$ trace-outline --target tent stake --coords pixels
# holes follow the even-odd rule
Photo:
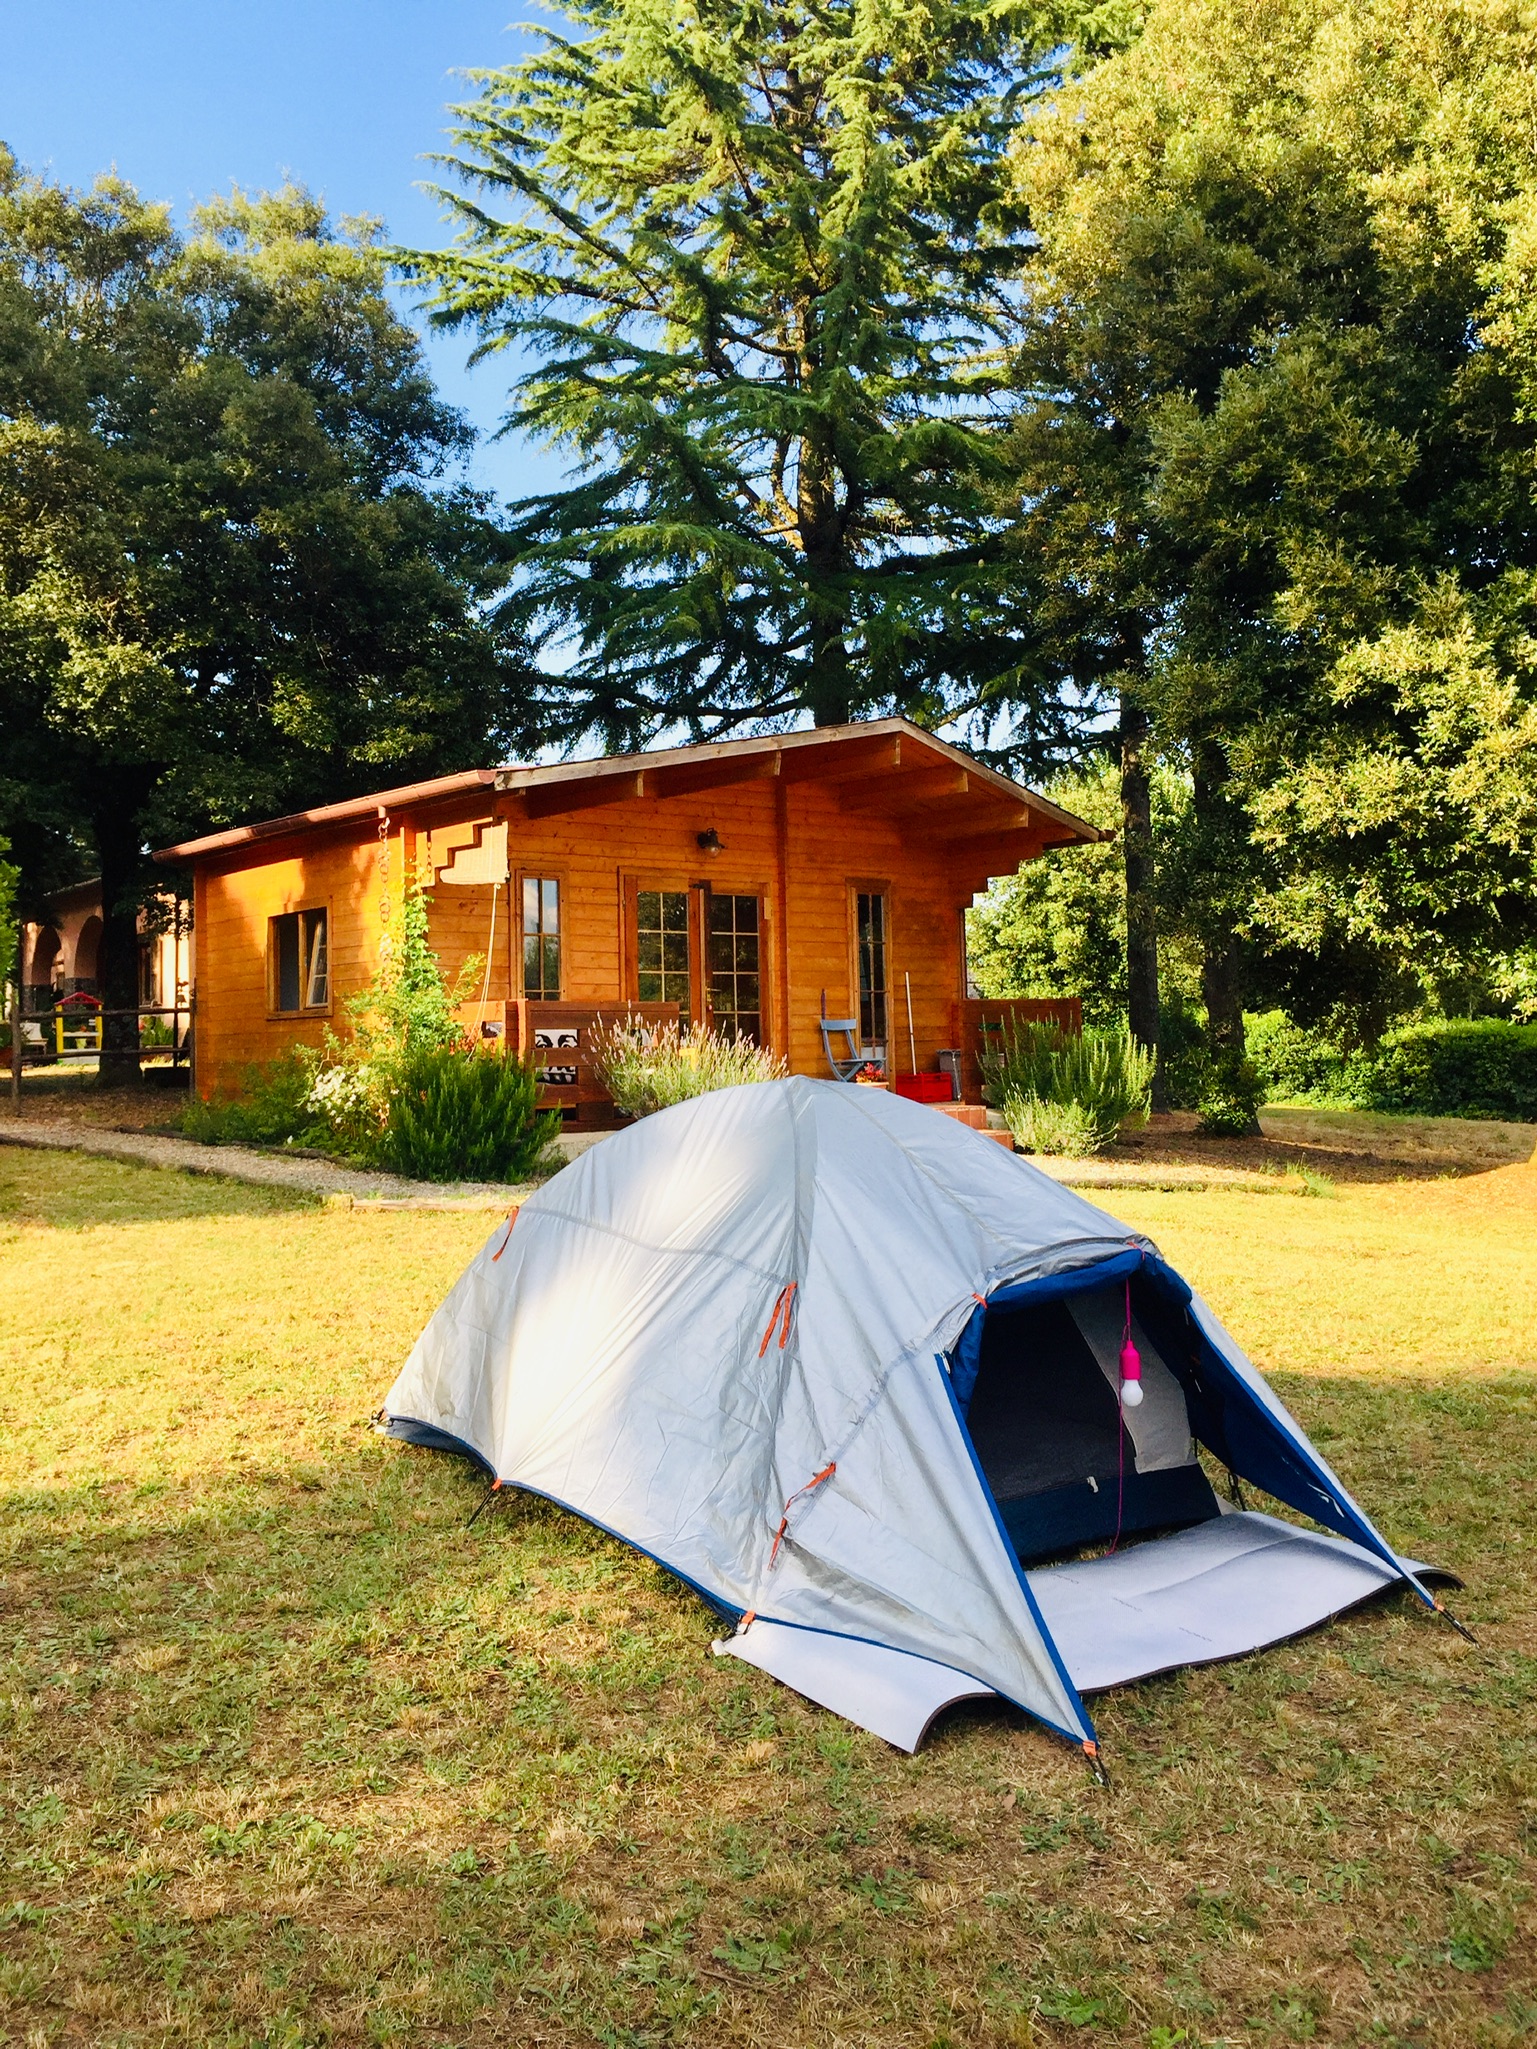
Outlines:
[[[503,1487],[502,1481],[498,1478],[493,1481],[467,1521],[466,1528],[472,1527],[491,1500]]]
[[[1476,1647],[1480,1647],[1478,1639],[1468,1627],[1462,1623],[1438,1597],[1431,1595],[1436,1613],[1445,1619],[1459,1635]]]

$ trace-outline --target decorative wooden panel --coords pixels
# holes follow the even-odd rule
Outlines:
[[[634,1016],[653,1026],[677,1025],[680,1011],[676,1003],[645,1004],[617,1001],[603,1006],[517,999],[505,1005],[508,1052],[518,1057],[528,1053],[549,1076],[541,1095],[542,1107],[560,1107],[568,1123],[576,1128],[601,1128],[617,1121],[617,1115],[591,1064],[589,1034],[596,1025]]]

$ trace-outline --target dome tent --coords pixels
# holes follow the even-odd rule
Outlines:
[[[493,1233],[424,1330],[382,1411],[390,1434],[470,1456],[501,1483],[562,1504],[660,1562],[739,1627],[717,1650],[745,1659],[908,1750],[943,1705],[966,1696],[1001,1695],[1095,1754],[1083,1692],[1274,1642],[1401,1581],[1430,1601],[1415,1566],[1393,1553],[1232,1340],[1147,1241],[1020,1159],[934,1111],[878,1090],[798,1078],[722,1090],[659,1113],[589,1149]],[[1237,1474],[1336,1533],[1327,1537],[1219,1502],[1195,1454],[1197,1440]],[[1117,1351],[1127,1316],[1144,1362],[1142,1407],[1122,1406]],[[1101,1557],[1045,1562],[1086,1545],[1160,1531]]]

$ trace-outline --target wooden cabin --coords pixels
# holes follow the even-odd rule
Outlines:
[[[1099,839],[1098,830],[903,719],[550,765],[473,770],[207,836],[157,853],[156,858],[194,871],[195,1084],[204,1095],[236,1085],[243,1066],[346,1026],[345,1001],[376,972],[384,914],[408,878],[420,874],[430,891],[430,935],[448,979],[472,956],[484,962],[463,1014],[468,1029],[520,1053],[538,1048],[551,1095],[576,1123],[603,1123],[606,1107],[582,1060],[585,1027],[629,1010],[709,1024],[778,1050],[797,1073],[829,1073],[822,1018],[854,1020],[859,1050],[894,1077],[935,1070],[942,1049],[974,1049],[982,1010],[967,994],[963,911],[990,880],[1049,848]]]

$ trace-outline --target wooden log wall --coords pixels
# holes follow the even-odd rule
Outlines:
[[[530,817],[551,798],[479,795],[389,821],[389,889],[419,863],[447,865],[496,818],[506,821],[509,883],[436,881],[429,928],[450,982],[468,957],[489,954],[486,1012],[522,996],[521,877],[555,877],[561,885],[563,1002],[614,1005],[628,994],[634,971],[625,913],[626,887],[758,894],[762,900],[762,995],[766,1038],[798,1072],[825,1074],[818,1009],[824,989],[829,1016],[857,1014],[852,889],[884,886],[887,896],[888,1051],[894,1073],[911,1070],[904,977],[910,974],[917,1066],[931,1070],[938,1050],[954,1043],[956,1002],[964,996],[962,911],[992,872],[1007,872],[1027,848],[1021,839],[957,849],[935,839],[929,822],[844,805],[834,784],[764,778],[662,799],[641,797]],[[375,972],[380,938],[381,840],[373,823],[355,823],[216,858],[199,870],[197,903],[198,1087],[234,1086],[242,1065],[347,1026],[343,1002]],[[268,925],[272,916],[324,903],[330,912],[331,992],[326,1013],[301,1019],[274,1016],[268,1003]],[[711,856],[700,849],[698,835],[714,828],[723,850]]]

